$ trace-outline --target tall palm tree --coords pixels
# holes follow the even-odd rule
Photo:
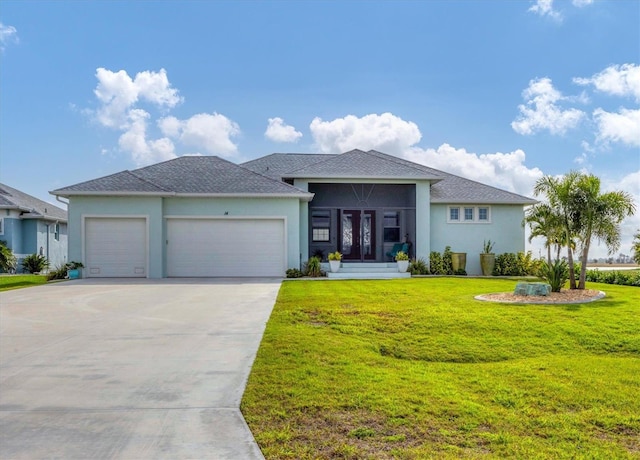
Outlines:
[[[638,229],[634,235],[634,239],[632,243],[632,250],[633,254],[632,257],[636,264],[640,264],[640,229]]]
[[[560,220],[564,236],[563,240],[567,245],[567,252],[570,288],[576,289],[573,258],[573,251],[570,243],[574,240],[575,235],[573,213],[573,193],[576,183],[582,174],[575,171],[571,171],[562,178],[558,178],[550,176],[544,176],[537,181],[534,187],[534,195],[537,196],[542,194],[546,195],[547,200],[550,207]]]
[[[582,174],[577,181],[571,204],[573,225],[581,242],[581,257],[582,263],[578,289],[584,289],[586,278],[586,262],[593,237],[605,243],[609,254],[613,254],[620,246],[620,224],[625,218],[634,214],[635,210],[635,205],[632,197],[629,193],[621,191],[614,191],[601,194],[600,189],[600,180],[597,176]]]

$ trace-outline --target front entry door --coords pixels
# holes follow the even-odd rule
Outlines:
[[[345,260],[375,260],[375,211],[371,210],[343,210],[341,222],[341,251]]]

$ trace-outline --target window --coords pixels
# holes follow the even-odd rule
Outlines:
[[[54,229],[54,239],[57,241],[61,240],[60,239],[60,224],[56,223]]]
[[[384,212],[384,217],[383,221],[384,229],[384,242],[400,242],[400,213],[397,211],[391,211],[389,212]]]
[[[456,207],[450,207],[449,210],[449,220],[452,221],[459,221],[459,216],[460,208]]]
[[[465,207],[464,210],[464,220],[467,221],[473,221],[474,219],[474,208],[472,207]]]
[[[4,233],[4,222],[3,218],[0,218],[0,235],[3,235]]]
[[[448,216],[447,223],[465,223],[486,224],[491,223],[491,210],[490,206],[480,206],[473,205],[464,207],[456,206],[448,206]]]
[[[330,242],[330,234],[331,212],[327,210],[328,211],[312,211],[312,241],[317,242]]]

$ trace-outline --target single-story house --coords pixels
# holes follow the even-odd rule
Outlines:
[[[430,250],[442,252],[449,245],[453,251],[467,253],[467,272],[480,273],[479,256],[484,240],[496,241],[495,252],[516,252],[525,250],[523,219],[525,206],[536,203],[531,199],[376,151],[353,150],[342,154],[273,154],[238,165],[214,156],[186,156],[130,171],[126,171],[55,190],[50,193],[69,199],[69,259],[84,261],[84,277],[151,277],[283,276],[287,268],[298,268],[313,254],[340,251],[344,256],[343,262],[390,262],[388,253],[397,242],[409,241],[411,257],[429,259]]]
[[[67,211],[9,186],[0,183],[0,239],[6,242],[7,247],[11,249],[18,262],[17,271],[21,271],[21,262],[27,255],[38,254],[45,256],[49,262],[52,268],[64,264],[67,260]]]

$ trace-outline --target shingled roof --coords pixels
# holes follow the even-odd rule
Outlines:
[[[500,189],[393,156],[373,150],[366,152],[359,150],[352,151],[337,155],[309,154],[285,154],[277,153],[244,163],[242,166],[274,178],[324,178],[379,179],[383,178],[400,179],[427,179],[432,183],[431,192],[431,203],[525,204],[534,204],[536,201],[527,197]]]
[[[56,195],[64,196],[93,194],[98,195],[158,195],[162,196],[181,195],[274,196],[289,196],[310,200],[313,195],[275,179],[255,172],[215,156],[185,156],[131,171],[124,171],[50,192]]]
[[[22,218],[42,219],[56,221],[67,222],[67,211],[56,206],[13,188],[4,184],[0,184],[0,209],[14,209],[22,212]]]

